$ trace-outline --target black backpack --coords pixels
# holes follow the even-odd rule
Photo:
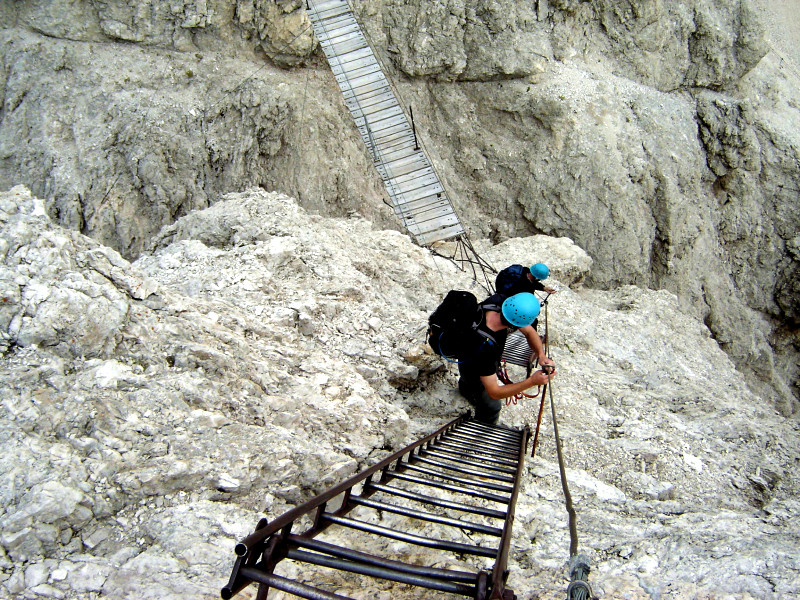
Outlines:
[[[508,267],[500,271],[497,276],[495,282],[496,293],[502,294],[508,296],[514,295],[521,292],[530,291],[530,282],[527,276],[530,272],[529,268],[517,264]]]
[[[443,301],[429,317],[428,342],[434,352],[448,360],[456,362],[463,362],[475,356],[484,343],[494,344],[495,340],[489,333],[478,329],[483,319],[483,309],[499,310],[499,306],[491,305],[481,306],[474,295],[469,291],[450,290]]]

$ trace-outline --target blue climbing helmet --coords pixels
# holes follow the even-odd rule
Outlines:
[[[538,280],[543,280],[549,277],[550,272],[548,267],[542,263],[536,263],[530,267],[530,271],[533,276]]]
[[[540,313],[540,303],[537,297],[533,294],[526,292],[511,296],[504,300],[501,308],[502,314],[506,321],[515,327],[523,327],[531,325]]]

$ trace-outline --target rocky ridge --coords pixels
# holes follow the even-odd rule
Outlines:
[[[426,317],[448,288],[474,285],[467,276],[394,231],[380,230],[358,215],[331,219],[307,213],[286,195],[255,190],[226,196],[164,228],[134,264],[92,239],[52,223],[42,201],[19,186],[0,196],[2,311],[0,455],[0,596],[18,598],[216,598],[233,562],[233,546],[263,516],[272,517],[459,414],[468,408],[455,389],[454,373],[422,345]],[[800,538],[792,521],[797,509],[800,428],[751,391],[704,325],[682,310],[674,294],[628,286],[608,292],[582,288],[593,262],[572,240],[536,236],[479,247],[495,265],[531,256],[549,263],[560,291],[549,302],[547,325],[559,375],[554,387],[571,488],[578,512],[581,550],[592,558],[594,590],[604,598],[788,598],[800,594]],[[569,536],[547,414],[538,458],[528,461],[514,531],[510,583],[520,597],[562,598]],[[357,599],[418,597],[398,586],[335,579],[330,585]],[[504,408],[502,422],[515,426],[536,422],[538,401]]]

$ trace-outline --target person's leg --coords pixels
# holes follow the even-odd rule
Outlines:
[[[479,379],[470,375],[468,368],[463,368],[460,362],[459,367],[460,377],[458,381],[459,392],[464,396],[475,409],[475,418],[480,421],[491,424],[497,423],[502,405],[501,401],[491,399]]]
[[[471,403],[475,406],[476,412],[476,420],[494,425],[497,424],[502,406],[502,401],[491,399],[484,389],[479,396]]]

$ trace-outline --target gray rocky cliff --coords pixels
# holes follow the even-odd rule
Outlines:
[[[4,349],[0,372],[0,598],[140,599],[218,598],[233,565],[235,543],[251,532],[261,517],[272,518],[459,415],[469,407],[456,390],[456,372],[422,345],[427,316],[451,286],[480,292],[468,276],[395,231],[378,229],[362,217],[330,218],[310,214],[285,195],[255,189],[214,199],[210,208],[182,217],[153,238],[152,247],[131,264],[114,250],[51,221],[41,200],[20,186],[0,195],[0,336]],[[754,395],[706,326],[682,310],[675,294],[629,286],[605,292],[582,287],[593,266],[591,258],[569,239],[537,235],[479,248],[497,264],[532,255],[549,263],[557,293],[548,301],[546,328],[559,372],[553,385],[570,486],[578,514],[580,549],[592,560],[591,582],[601,598],[721,598],[778,600],[800,595],[800,536],[797,531],[800,431],[796,419],[782,417],[768,400]],[[537,458],[526,461],[511,550],[509,584],[521,598],[564,598],[569,539],[549,414],[545,414]],[[429,598],[400,585],[334,578],[313,582],[360,600]],[[501,423],[536,426],[539,400],[523,400],[502,410]],[[427,550],[408,546],[409,560],[427,564]]]
[[[572,238],[595,259],[588,283],[606,289],[629,284],[675,292],[686,310],[703,320],[759,393],[766,395],[786,414],[796,411],[798,371],[798,149],[797,65],[765,37],[758,4],[747,1],[638,2],[603,0],[539,0],[529,3],[448,0],[440,3],[370,0],[355,8],[406,104],[413,107],[419,131],[472,236],[497,241],[539,233]],[[44,200],[50,216],[134,259],[158,230],[225,193],[257,186],[290,194],[310,211],[343,216],[355,210],[382,228],[397,227],[377,177],[314,40],[301,2],[248,0],[189,3],[51,0],[33,3],[3,2],[0,138],[0,189],[23,183]]]

